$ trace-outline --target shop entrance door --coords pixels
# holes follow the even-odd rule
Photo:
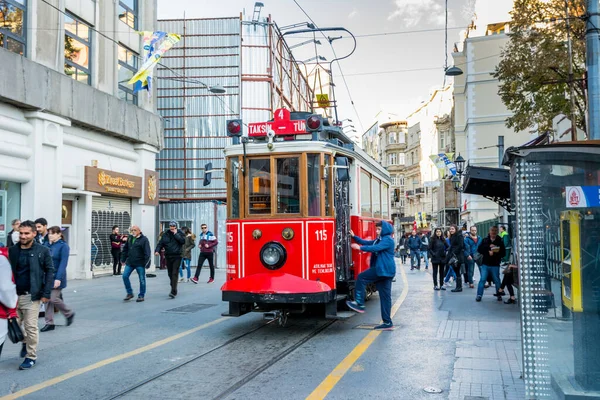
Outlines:
[[[106,272],[107,273],[112,273],[112,261],[110,237],[113,225],[119,225],[121,233],[129,233],[129,229],[131,224],[131,200],[127,199],[103,196],[101,197],[93,197],[92,202],[92,230],[91,234],[92,248],[92,270],[94,274]]]

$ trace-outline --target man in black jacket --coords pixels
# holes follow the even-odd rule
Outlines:
[[[121,254],[121,259],[125,264],[125,268],[122,276],[127,294],[123,301],[128,301],[133,298],[133,291],[130,280],[130,276],[134,270],[138,273],[140,289],[136,302],[143,302],[145,297],[146,289],[146,282],[145,269],[149,267],[151,262],[151,249],[148,239],[142,233],[139,227],[135,225],[130,228],[131,234],[128,239]]]
[[[18,297],[17,311],[19,319],[23,324],[25,338],[21,352],[21,357],[26,357],[18,369],[23,370],[32,368],[35,364],[37,359],[37,348],[39,332],[38,325],[38,318],[40,306],[40,302],[48,303],[54,283],[54,269],[51,254],[49,249],[35,241],[36,233],[36,226],[34,222],[28,220],[22,222],[19,228],[20,236],[19,244],[11,247],[9,251],[9,259],[16,285]]]
[[[167,266],[168,275],[170,279],[171,290],[169,297],[174,299],[177,294],[178,274],[182,258],[181,253],[182,247],[185,242],[185,236],[183,232],[177,228],[177,222],[171,221],[169,224],[169,230],[164,233],[156,247],[155,252],[155,256],[160,256],[161,249],[165,248],[165,255]]]
[[[489,231],[489,236],[483,239],[477,250],[483,257],[481,268],[481,275],[478,286],[476,301],[481,301],[484,290],[484,285],[488,274],[491,274],[496,288],[496,293],[497,295],[501,285],[499,277],[500,264],[502,259],[505,255],[506,250],[502,239],[498,234],[498,226],[492,226]],[[501,296],[497,296],[498,301],[502,301]]]

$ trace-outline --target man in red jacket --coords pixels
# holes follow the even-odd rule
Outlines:
[[[200,273],[200,272],[205,260],[208,260],[210,271],[210,278],[207,283],[210,283],[214,282],[214,275],[215,271],[214,262],[214,248],[218,245],[218,241],[216,237],[213,233],[209,231],[206,224],[201,224],[201,230],[200,239],[198,247],[200,248],[200,255],[198,261],[197,267],[194,278],[190,280],[197,285]]]

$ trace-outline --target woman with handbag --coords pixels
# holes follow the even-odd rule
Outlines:
[[[13,281],[12,270],[9,262],[7,258],[7,253],[3,252],[0,252],[0,354],[1,356],[3,346],[8,330],[9,318],[16,320],[16,307],[18,298],[15,284]]]
[[[450,236],[449,241],[450,247],[446,256],[445,263],[454,270],[456,277],[456,288],[451,290],[451,292],[462,292],[462,277],[461,268],[464,268],[464,240],[462,232],[458,230],[457,225],[453,225],[449,228]]]

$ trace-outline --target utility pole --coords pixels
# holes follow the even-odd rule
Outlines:
[[[599,16],[600,6],[598,0],[587,0],[586,40],[586,56],[587,78],[588,104],[588,135],[591,140],[600,140],[600,67],[599,63],[600,51],[600,39],[599,35],[600,21],[600,14]]]
[[[571,115],[570,114],[571,124],[571,141],[577,141],[577,130],[575,118],[575,93],[574,86],[573,63],[573,58],[571,36],[570,16],[569,13],[568,0],[565,0],[566,28],[567,26],[567,40],[569,63],[569,75],[568,80],[570,91]]]

